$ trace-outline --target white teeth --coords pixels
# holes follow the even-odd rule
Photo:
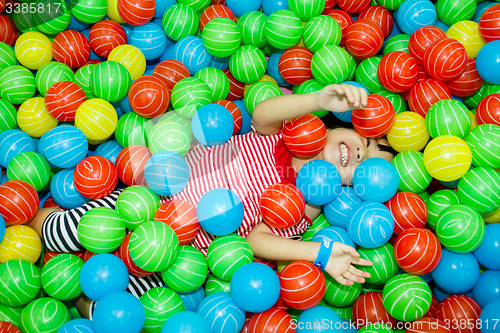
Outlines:
[[[344,168],[347,164],[347,160],[348,150],[345,144],[341,143],[340,146],[342,154],[342,166],[344,166]]]

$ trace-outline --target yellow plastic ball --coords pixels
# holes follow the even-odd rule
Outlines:
[[[414,112],[406,111],[395,116],[395,120],[391,130],[387,133],[387,138],[390,144],[395,150],[399,152],[412,150],[413,151],[419,151],[425,147],[429,139],[429,135],[427,131],[424,118],[420,115]]]
[[[471,130],[476,127],[478,126],[478,125],[475,115],[472,111],[469,111],[469,112],[471,119],[471,125],[470,130]]]
[[[140,77],[144,74],[146,67],[146,60],[144,55],[138,48],[131,45],[125,45],[127,44],[118,46],[112,50],[108,57],[108,61],[114,61],[119,63],[126,67],[130,74],[132,81]]]
[[[108,138],[113,134],[116,128],[118,119],[115,108],[107,101],[95,98],[86,101],[79,106],[76,112],[74,125],[81,130],[89,141],[90,142],[106,140]]]
[[[107,10],[107,16],[112,20],[116,22],[121,24],[126,23],[122,18],[119,13],[118,8],[118,0],[107,0],[108,9]]]
[[[447,32],[447,36],[458,41],[465,47],[468,57],[475,58],[480,50],[486,43],[482,39],[479,34],[478,29],[478,23],[471,21],[461,21],[454,24],[449,28]]]
[[[277,270],[280,274],[284,268],[288,265],[292,263],[292,261],[277,261]]]
[[[52,44],[49,38],[40,32],[26,32],[18,38],[15,44],[15,54],[19,62],[24,66],[30,69],[37,70],[45,64],[51,61],[53,57],[52,48]]]
[[[279,86],[276,80],[267,74],[265,74],[262,78],[257,81],[258,82],[264,81],[273,83],[274,84],[277,86]],[[245,84],[244,89],[244,96],[245,96],[247,91],[253,83],[251,84]]]
[[[17,121],[20,128],[22,130],[32,137],[40,137],[50,130],[54,128],[58,125],[58,120],[49,114],[49,113],[45,106],[45,100],[41,97],[35,97],[25,101],[20,107],[17,113]]]
[[[464,140],[452,135],[443,135],[437,137],[429,142],[424,152],[424,163],[426,169],[432,177],[442,181],[454,181],[465,175],[470,168],[472,160],[472,155],[469,147]]]
[[[491,212],[492,213],[482,214],[482,216],[483,218],[486,223],[500,223],[500,208],[495,211]]]
[[[14,225],[6,229],[4,238],[0,245],[0,263],[13,259],[22,259],[34,263],[37,261],[41,254],[42,248],[42,243],[39,236],[32,228],[22,225]]]

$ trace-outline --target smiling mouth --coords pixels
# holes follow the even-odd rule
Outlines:
[[[350,150],[348,146],[344,143],[342,141],[339,145],[340,157],[340,162],[343,167],[346,167],[349,162],[350,158]]]

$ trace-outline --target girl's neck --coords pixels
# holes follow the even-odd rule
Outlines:
[[[291,162],[292,166],[297,173],[303,165],[304,165],[308,162],[313,160],[322,159],[323,154],[323,150],[316,155],[311,157],[299,157],[294,155]]]

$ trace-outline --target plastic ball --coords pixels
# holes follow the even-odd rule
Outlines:
[[[408,35],[404,34],[396,34],[388,39],[385,43],[383,49],[383,55],[386,55],[392,52],[399,51],[407,53],[409,53],[408,49],[409,45],[409,41],[410,37]]]
[[[152,155],[151,154],[148,148],[136,145],[125,147],[120,153],[116,161],[116,166],[119,179],[129,186],[136,185],[146,185],[144,177],[144,169],[146,164]]]
[[[4,69],[0,74],[0,97],[13,104],[21,104],[34,96],[36,90],[35,79],[31,71],[24,67],[15,65],[17,66],[10,66]]]
[[[436,3],[436,7],[439,20],[445,24],[450,26],[460,21],[469,20],[473,18],[476,7],[476,2],[469,0],[462,0],[454,2],[443,0],[438,0]]]
[[[394,23],[392,14],[389,10],[379,5],[371,5],[365,9],[358,15],[358,19],[367,19],[372,21],[379,25],[383,33],[384,39],[388,38],[393,28],[393,23]]]
[[[387,243],[379,247],[371,249],[367,248],[359,248],[358,251],[362,259],[373,261],[373,266],[367,266],[359,267],[360,270],[367,272],[371,274],[371,278],[365,278],[366,282],[376,284],[383,284],[398,273],[398,266],[394,254],[394,249],[392,245]]]
[[[80,271],[84,264],[83,260],[72,254],[60,254],[49,260],[43,267],[41,278],[42,285],[46,293],[53,298],[63,301],[72,300],[82,293],[80,286],[79,277]]]
[[[421,228],[425,226],[428,218],[428,211],[425,202],[416,194],[409,192],[399,192],[387,202],[385,204],[389,209],[394,217],[395,223],[395,234],[399,235],[404,231],[411,228]]]
[[[432,26],[435,24],[437,16],[436,8],[434,6],[430,1],[408,0],[404,1],[398,10],[398,19],[399,27],[404,33],[408,35],[412,35],[415,31],[422,27],[427,26]]]
[[[384,37],[383,32],[379,25],[371,20],[363,19],[359,19],[349,26],[346,31],[345,44],[347,49],[353,56],[361,59],[365,59],[374,56],[382,47]]]
[[[493,270],[499,270],[500,266],[500,262],[498,259],[499,245],[496,239],[499,233],[500,228],[500,224],[487,224],[485,228],[485,237],[480,245],[473,253],[475,257],[481,265]]]
[[[52,60],[52,49],[50,39],[40,32],[31,31],[33,32],[27,32],[23,34],[17,39],[15,47],[16,57],[21,64],[26,67],[33,70],[38,70],[42,66]]]
[[[442,100],[451,99],[451,94],[449,89],[446,84],[440,81],[432,79],[427,79],[419,82],[412,87],[408,101],[411,110],[417,113],[423,117],[426,117],[427,113],[432,106],[436,103]]]
[[[154,220],[166,223],[174,229],[178,237],[180,245],[184,245],[187,244],[195,238],[200,228],[200,225],[196,215],[196,209],[192,204],[186,201],[176,200],[172,200],[162,204],[157,210],[154,216]]]
[[[389,91],[398,93],[406,91],[412,88],[418,80],[418,65],[415,58],[404,52],[400,51],[393,51],[384,56],[378,66],[378,78],[383,87]]]
[[[179,123],[169,120],[162,120],[155,125],[148,134],[149,148],[152,154],[164,151],[174,152],[184,156],[188,153],[190,146],[191,136],[186,127]]]
[[[200,17],[200,30],[203,31],[203,29],[207,23],[213,19],[220,17],[222,17],[227,18],[236,23],[236,18],[234,14],[229,8],[224,5],[218,4],[212,4],[212,5],[206,8],[203,12]]]
[[[107,12],[107,0],[86,0],[84,1],[70,0],[70,6],[72,14],[74,18],[80,21],[85,23],[92,24],[97,22],[104,18]]]
[[[456,40],[460,42],[465,48],[467,52],[468,57],[472,58],[476,58],[479,51],[485,44],[478,32],[478,23],[471,21],[461,21],[454,24],[450,27],[447,32],[447,36]]]
[[[259,202],[262,219],[269,225],[274,228],[281,229],[286,229],[298,223],[303,217],[305,209],[305,202],[302,194],[297,187],[291,184],[283,184],[279,183],[267,187],[262,194]]]
[[[313,77],[320,83],[324,85],[335,84],[339,84],[349,79],[350,75],[355,72],[355,62],[353,57],[346,50],[334,45],[327,45],[318,50],[314,55],[312,61],[311,66]]]
[[[39,293],[41,288],[40,270],[27,260],[17,259],[13,259],[5,262],[0,266],[0,282],[2,285],[2,294],[0,297],[0,303],[6,306],[18,307],[23,306],[34,300]]]
[[[92,72],[90,79],[90,87],[93,95],[108,102],[116,102],[122,100],[127,94],[131,85],[131,78],[129,73],[125,67],[117,62],[106,61],[97,65]]]
[[[83,34],[79,32],[70,30],[66,30],[57,35],[52,43],[52,51],[56,60],[67,65],[73,69],[82,67],[89,59],[91,50],[89,42]]]
[[[304,196],[305,201],[314,205],[323,205],[331,202],[340,194],[341,190],[342,182],[340,174],[336,167],[332,164],[323,160],[315,160],[307,163],[301,168],[297,176],[297,186],[298,188]]]
[[[392,324],[393,326],[396,324],[396,320],[388,313],[384,307],[382,296],[382,292],[368,292],[361,295],[356,301],[353,306],[352,311],[352,320],[358,328],[373,323],[381,323],[389,325]]]
[[[396,261],[401,268],[407,272],[414,275],[421,275],[429,273],[438,266],[441,256],[441,246],[436,236],[431,232],[422,228],[411,228],[402,232],[397,238],[394,244],[394,252]]]
[[[21,328],[23,332],[57,332],[65,323],[69,322],[71,318],[70,313],[66,306],[61,301],[51,298],[43,297],[29,303],[22,311],[21,320]]]
[[[426,128],[424,118],[420,115],[414,112],[401,112],[395,116],[393,125],[387,134],[387,139],[393,149],[399,152],[406,151],[419,151],[425,147],[429,139],[429,135]]]
[[[389,132],[394,122],[395,112],[393,107],[387,98],[380,95],[368,95],[368,102],[366,108],[358,109],[354,109],[352,113],[352,120],[355,130],[363,136],[370,138],[375,138],[383,136]]]
[[[309,262],[303,261],[295,261],[284,268],[279,277],[281,288],[281,292],[280,297],[286,304],[296,309],[303,310],[312,308],[317,305],[324,295],[326,286],[324,277],[319,269]]]
[[[200,79],[208,85],[210,90],[212,94],[212,102],[225,99],[228,95],[230,87],[229,79],[220,69],[212,67],[208,67],[200,70],[195,74],[195,77]]]
[[[250,320],[248,328],[248,333],[267,332],[285,333],[293,328],[292,320],[291,316],[283,310],[275,307],[273,307],[263,312],[254,314]]]
[[[500,208],[500,197],[498,194],[500,190],[500,173],[490,168],[477,167],[467,172],[460,180],[458,186],[458,196],[461,202],[462,203],[482,214],[490,213]]]
[[[483,322],[496,322],[499,318],[498,311],[498,307],[500,303],[500,302],[497,298],[497,300],[490,302],[486,307],[485,306],[481,312],[479,319]],[[495,332],[495,328],[493,328],[489,325],[486,327],[481,328],[481,332],[486,333],[490,333]]]
[[[429,144],[426,147],[424,153],[424,162],[426,170],[428,171],[430,175],[439,180],[446,181],[453,181],[462,177],[469,170],[472,160],[470,148],[467,145],[462,139],[449,135],[443,135],[431,140]]]
[[[240,131],[242,127],[243,122],[243,118],[242,113],[240,109],[235,103],[225,100],[220,100],[213,103],[223,106],[231,113],[234,123],[233,136],[238,134]]]
[[[408,48],[409,52],[417,61],[419,65],[424,65],[424,55],[426,50],[431,43],[436,40],[446,37],[446,34],[440,28],[433,26],[427,26],[420,28],[413,33],[410,38]]]
[[[221,188],[212,190],[204,194],[200,200],[197,207],[197,216],[202,228],[213,235],[222,236],[227,235],[235,231],[240,225],[243,220],[243,206],[241,201],[237,194],[229,190]]]
[[[112,50],[116,47],[127,43],[127,36],[124,29],[121,25],[116,22],[112,20],[104,20],[98,22],[94,24],[90,30],[89,37],[89,42],[92,49],[96,54],[103,57],[107,57]]]
[[[179,115],[185,118],[191,119],[199,108],[212,102],[212,93],[210,90],[209,86],[200,79],[194,77],[190,77],[179,81],[174,87],[171,94],[172,105]]]
[[[440,213],[446,208],[452,205],[458,205],[460,202],[458,196],[455,191],[449,190],[441,190],[432,194],[427,202],[426,202],[429,214],[428,217],[428,224],[434,229],[435,229],[438,219]]]
[[[437,286],[450,293],[457,294],[464,293],[471,289],[476,283],[479,277],[479,265],[473,254],[469,253],[460,254],[452,252],[443,248],[441,260],[435,270],[431,272],[432,277]],[[453,275],[453,280],[448,278]]]
[[[234,127],[234,121],[229,111],[221,105],[213,104],[207,104],[209,105],[202,106],[193,116],[191,127],[195,137],[202,145],[213,146],[223,144],[227,142],[231,138]]]
[[[0,117],[4,120],[2,124],[0,124],[0,134],[5,131],[15,129],[17,126],[17,121],[16,117],[17,115],[17,111],[15,107],[11,103],[6,100],[0,100]]]
[[[116,141],[112,140],[103,143],[98,146],[94,152],[94,156],[100,156],[108,159],[114,164],[115,164],[118,156],[122,149],[122,148]]]
[[[21,333],[21,332],[17,327],[17,326],[12,323],[5,321],[0,321],[0,329],[2,329],[2,332],[7,333]]]
[[[187,186],[190,175],[190,170],[185,158],[175,152],[167,151],[161,151],[154,154],[147,162],[145,166],[144,173],[145,180],[148,186],[156,193],[162,195],[173,195],[183,190]]]
[[[235,332],[239,332],[243,327],[245,320],[245,313],[242,309],[238,307],[229,294],[218,292],[206,297],[198,306],[197,313],[208,322],[213,331],[224,333]],[[232,320],[227,320],[228,316]],[[200,331],[204,333],[206,331]]]
[[[170,38],[175,41],[179,41],[184,38],[189,36],[193,36],[197,33],[199,26],[198,22],[198,18],[195,11],[190,7],[179,3],[170,7],[164,14],[162,19],[162,23],[163,29],[166,35]],[[183,20],[178,20],[179,17],[183,17]]]
[[[485,124],[489,124],[500,125],[500,94],[496,93],[485,97],[479,103],[477,107],[475,116],[476,120],[479,125]]]
[[[437,102],[430,107],[425,117],[427,129],[431,137],[435,138],[444,135],[453,135],[462,139],[469,133],[471,124],[470,117],[467,107],[465,105],[458,101],[450,99],[445,99]]]
[[[267,64],[264,52],[253,45],[242,45],[230,58],[229,66],[231,75],[233,75],[236,80],[242,83],[251,84],[258,81],[265,73]],[[230,81],[231,83],[231,78],[229,76]]]
[[[31,220],[37,213],[39,205],[39,197],[32,185],[22,180],[10,180],[0,185],[0,196],[4,199],[0,204],[0,212],[6,223],[12,225],[16,225],[25,223]]]
[[[264,26],[264,34],[268,43],[274,47],[280,49],[286,49],[296,45],[301,39],[303,31],[303,27],[300,18],[293,12],[289,10],[279,10],[269,16]]]
[[[195,312],[187,311],[182,311],[171,316],[163,326],[161,333],[176,332],[180,332],[184,331],[188,332],[205,333],[211,333],[211,326],[207,322],[202,316]]]
[[[106,207],[98,207],[90,210],[83,215],[78,226],[78,237],[83,247],[88,250],[94,253],[109,253],[117,249],[124,239],[126,233],[125,222],[122,218],[116,211]]]
[[[437,80],[446,81],[450,81],[458,79],[464,71],[467,63],[467,54],[463,45],[459,42],[450,38],[442,38],[430,43],[424,54],[424,66],[427,73]]]
[[[154,76],[146,75],[135,80],[130,87],[128,94],[131,107],[139,115],[146,118],[153,118],[165,113],[170,102],[170,93],[166,84],[160,79]]]
[[[92,72],[97,65],[93,63],[87,65],[85,65],[76,71],[75,76],[75,83],[79,85],[84,91],[87,98],[91,99],[95,97],[92,92],[90,86],[90,77],[92,73]]]
[[[116,128],[118,120],[116,111],[112,105],[104,100],[96,98],[94,98],[84,102],[79,106],[75,115],[75,126],[82,131],[90,143],[98,142],[107,139],[112,135]]]
[[[230,281],[228,281],[220,279],[213,274],[210,274],[207,280],[205,285],[204,292],[208,296],[214,293],[219,292],[223,292],[230,293]]]
[[[108,61],[112,61],[117,62],[124,66],[129,72],[132,80],[136,80],[144,74],[146,67],[146,61],[144,55],[137,47],[130,45],[124,44],[126,45],[120,45],[116,47],[110,52],[108,57]]]
[[[117,171],[115,165],[108,159],[98,156],[92,156],[86,158],[78,163],[75,170],[74,178],[75,186],[78,192],[84,196],[91,199],[97,199],[102,198],[110,194],[116,185],[117,181]]]
[[[166,321],[175,314],[184,311],[184,307],[181,298],[177,293],[170,289],[161,287],[157,287],[148,290],[140,297],[140,301],[144,307],[145,315],[144,331],[149,332],[160,332]]]
[[[488,270],[479,275],[479,279],[477,283],[474,287],[472,291],[473,298],[477,301],[479,305],[483,308],[496,299],[500,299],[499,291],[500,271]]]
[[[197,249],[190,246],[185,245],[180,247],[179,255],[172,265],[167,269],[161,272],[162,278],[168,287],[177,292],[190,292],[202,286],[206,279],[207,278],[208,268],[207,262],[203,254]]]
[[[298,85],[312,78],[311,67],[311,62],[313,57],[313,53],[307,49],[303,47],[292,47],[284,52],[281,56],[279,62],[279,71],[282,78],[291,84]]]
[[[60,125],[44,134],[40,140],[41,146],[45,147],[41,152],[48,162],[59,168],[74,168],[81,160],[87,156],[88,144],[86,137],[78,128],[68,125]]]
[[[79,319],[73,319],[68,322],[61,327],[58,332],[65,333],[95,333],[94,325],[93,324],[89,319],[77,318]]]
[[[356,69],[355,76],[356,81],[366,87],[370,93],[378,92],[384,89],[380,83],[377,75],[377,71],[378,65],[382,58],[377,56],[362,60]]]
[[[153,60],[158,58],[162,55],[166,48],[168,43],[167,39],[164,32],[163,32],[162,28],[153,23],[148,23],[144,25],[134,28],[132,34],[130,38],[130,44],[138,48],[144,55],[146,60]]]
[[[202,37],[203,35],[203,44],[208,52],[212,55],[218,57],[225,57],[230,56],[239,48],[241,41],[241,35],[240,31],[234,22],[227,18],[220,17],[210,20],[203,29]]]
[[[225,281],[230,281],[235,272],[241,267],[253,261],[253,254],[250,244],[242,237],[235,234],[230,234],[226,236],[218,237],[209,245],[207,255],[207,262],[212,273],[217,277]]]
[[[66,209],[71,209],[79,207],[89,201],[89,199],[83,196],[76,190],[74,182],[74,169],[66,169],[59,172],[52,178],[50,187],[51,195],[53,199],[57,204]]]
[[[55,84],[62,81],[75,81],[74,75],[72,69],[68,66],[62,63],[58,62],[49,62],[41,67],[37,72],[35,79],[37,88],[41,95],[45,96],[50,87]]]
[[[478,31],[482,39],[487,43],[500,39],[499,24],[497,20],[500,16],[499,11],[500,6],[494,5],[485,10],[482,14],[479,19]]]
[[[327,330],[334,331],[339,329],[343,326],[342,320],[336,312],[332,309],[325,306],[316,306],[306,310],[299,315],[294,326],[298,327],[297,331],[298,333],[313,332],[326,332]]]
[[[400,179],[398,190],[403,191],[407,191],[415,193],[421,193],[430,184],[432,177],[425,168],[423,154],[416,151],[405,151],[400,153],[393,159],[392,164],[395,166]]]
[[[44,99],[41,97],[35,97],[25,101],[19,108],[17,114],[17,121],[20,128],[22,130],[31,136],[38,138],[42,136],[50,130],[56,127],[59,121],[50,115],[45,106]]]
[[[322,121],[317,117],[313,115],[304,115],[288,121],[285,124],[283,131],[283,137],[285,145],[290,152],[295,155],[307,157],[314,156],[320,152],[325,146],[327,138],[327,133],[326,128]]]
[[[353,184],[355,192],[362,200],[367,201],[385,202],[394,196],[398,188],[399,180],[397,169],[387,161],[381,158],[370,158],[360,163],[355,170],[353,177]]]
[[[156,211],[160,205],[159,197],[150,189],[144,186],[136,185],[137,186],[132,186],[126,189],[119,195],[115,205],[115,209],[123,219],[127,228],[133,230],[138,226],[144,222],[152,220]]]
[[[22,225],[13,225],[6,229],[5,235],[0,247],[0,263],[3,263],[9,260],[18,259],[26,260],[34,264],[40,258],[42,247],[42,243],[39,236],[32,228]]]
[[[156,4],[154,0],[118,0],[118,12],[121,18],[126,22],[132,25],[137,26],[141,26],[147,24],[153,17],[155,13],[156,9]]]
[[[375,248],[380,246],[387,242],[394,231],[394,219],[389,209],[380,203],[368,201],[358,205],[352,215],[347,225],[347,230],[352,240],[359,245],[368,248]]]
[[[7,176],[8,180],[18,180],[23,181],[31,185],[37,191],[41,191],[49,183],[51,174],[49,165],[46,159],[38,153],[30,152],[25,152],[14,157],[9,163],[7,170]]]
[[[270,98],[282,95],[283,93],[279,87],[275,84],[270,82],[263,81],[252,84],[245,95],[245,99],[244,100],[246,108],[251,116],[257,105],[261,102],[269,98]]]
[[[152,75],[158,78],[163,80],[167,85],[170,91],[173,89],[176,83],[185,78],[191,77],[188,68],[182,63],[178,61],[174,60],[166,60],[159,63],[155,68]]]
[[[481,308],[473,298],[463,295],[452,295],[445,298],[438,306],[436,317],[443,322],[456,322],[455,326],[450,325],[450,329],[452,333],[478,333],[481,331],[475,326],[470,327],[466,324],[469,322],[478,322],[481,311]]]
[[[45,95],[45,105],[50,115],[60,121],[73,121],[78,107],[86,100],[86,96],[82,88],[75,83],[70,81],[62,81],[52,85],[47,91]]]
[[[476,68],[476,60],[474,59],[468,58],[466,68],[462,75],[456,80],[450,81],[446,83],[449,89],[453,96],[460,97],[467,97],[473,95],[478,92],[482,88],[483,80],[480,76]]]
[[[355,194],[354,190],[350,187],[343,186],[341,191],[339,195],[329,204],[324,206],[324,213],[328,221],[332,225],[341,227],[345,229],[356,206],[363,201]]]
[[[336,9],[338,10],[332,10],[326,13],[326,15],[332,17],[339,25],[341,29],[341,40],[339,46],[343,46],[345,43],[345,36],[347,28],[354,22],[352,17],[349,14],[342,10]]]
[[[331,16],[323,15],[319,15],[311,18],[304,27],[303,37],[305,46],[312,52],[315,52],[325,45],[339,45],[342,37],[342,32],[339,24]]]
[[[131,294],[123,291],[118,291],[110,293],[102,298],[95,307],[92,320],[97,333],[102,333],[114,330],[118,330],[124,333],[131,333],[140,332],[144,325],[145,321],[145,311],[141,302]]]
[[[362,11],[367,8],[370,4],[370,1],[366,0],[356,0],[352,1],[344,0],[339,0],[341,1],[337,1],[337,5],[344,11],[348,13],[358,13]]]
[[[195,74],[199,70],[206,67],[210,64],[212,60],[212,56],[208,53],[203,44],[202,38],[190,36],[184,38],[175,44],[174,51],[174,59],[181,62],[186,65],[189,70],[190,74]]]

